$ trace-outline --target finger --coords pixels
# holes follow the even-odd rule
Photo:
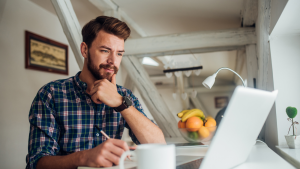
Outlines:
[[[125,152],[124,149],[120,148],[121,147],[116,146],[113,144],[112,143],[110,149],[111,153],[112,153],[119,157],[121,157],[121,155]]]
[[[91,97],[91,98],[94,102],[94,103],[98,104],[102,104],[102,102],[101,102],[97,93],[94,93]]]
[[[112,83],[115,85],[116,85],[116,74],[113,74],[111,82]]]
[[[102,79],[100,80],[96,80],[93,84],[95,85],[105,80],[106,79]]]
[[[100,83],[99,83],[95,85],[94,86],[89,93],[90,95],[91,96],[95,94],[99,89]]]
[[[129,149],[129,147],[125,141],[117,139],[110,139],[110,140],[114,145],[119,147],[123,149],[124,151],[128,151]]]
[[[101,166],[104,167],[112,167],[113,163],[105,157],[106,158],[102,158],[101,162]]]
[[[136,146],[132,146],[128,148],[131,150],[136,150]]]
[[[107,152],[105,155],[105,159],[114,164],[118,165],[119,163],[120,157],[108,151]]]

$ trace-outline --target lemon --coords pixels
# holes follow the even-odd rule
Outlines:
[[[198,130],[198,133],[201,138],[205,138],[209,136],[210,134],[209,130],[205,127],[204,126],[202,127]]]

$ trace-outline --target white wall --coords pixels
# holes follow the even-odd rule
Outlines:
[[[299,65],[300,61],[300,23],[294,20],[299,20],[300,10],[300,0],[289,0],[287,3],[283,2],[278,2],[278,0],[274,0],[272,8],[273,12],[271,18],[275,18],[276,24],[270,36],[271,60],[273,72],[274,89],[279,90],[278,96],[274,106],[268,118],[267,125],[270,125],[266,129],[266,137],[269,137],[270,144],[277,144],[281,146],[286,145],[285,136],[291,123],[287,121],[287,116],[285,111],[286,107],[291,106],[296,107],[300,111],[300,87],[299,89],[300,81],[299,75],[300,69]],[[299,122],[300,118],[300,114],[294,119]]]
[[[272,32],[282,12],[285,7],[286,3],[287,5],[288,0],[272,0],[271,3],[271,11],[270,28],[270,33]]]
[[[206,114],[215,118],[217,114],[222,108],[216,108],[215,105],[215,97],[228,97],[229,100],[229,102],[232,95],[232,92],[228,92],[216,93],[212,92],[214,93],[206,93],[200,94],[202,93],[197,94],[198,99],[202,102],[202,104],[206,109],[209,112],[203,112]]]
[[[278,145],[285,145],[286,143],[284,136],[287,134],[289,127],[291,123],[287,121],[287,116],[285,111],[286,107],[290,106],[295,107],[300,111],[300,80],[299,76],[300,68],[299,63],[300,65],[300,35],[294,36],[275,38],[271,40],[271,49],[273,70],[274,84],[275,89],[279,90],[278,96],[276,102],[276,106],[278,134]],[[300,114],[294,119],[300,123]],[[300,134],[300,132],[297,133]]]
[[[1,147],[0,156],[0,169],[6,169],[25,168],[25,159],[27,152],[27,146],[29,131],[29,126],[28,117],[30,106],[39,88],[52,80],[67,78],[68,76],[25,69],[25,30],[27,30],[65,44],[68,44],[67,40],[64,34],[59,21],[56,16],[27,0],[7,0],[4,9],[0,24],[0,78],[1,76],[0,85],[0,143]],[[69,76],[75,75],[79,70],[72,51],[69,47]]]

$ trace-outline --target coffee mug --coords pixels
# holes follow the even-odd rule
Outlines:
[[[123,153],[120,159],[119,163],[119,167],[120,169],[124,169],[124,161],[125,159],[128,155],[132,155],[136,157],[137,163],[137,169],[175,169],[176,167],[175,145],[152,144],[144,144],[142,145],[138,145],[135,151],[127,151]]]

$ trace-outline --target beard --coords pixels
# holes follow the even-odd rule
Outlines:
[[[87,65],[88,69],[94,77],[94,78],[98,80],[105,79],[109,80],[111,83],[112,77],[113,74],[117,74],[118,70],[119,69],[115,66],[110,64],[100,64],[98,67],[94,65],[92,60],[91,59],[89,51],[88,52],[88,58]],[[101,74],[101,69],[113,69],[114,71],[114,73],[105,72]]]

